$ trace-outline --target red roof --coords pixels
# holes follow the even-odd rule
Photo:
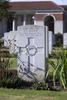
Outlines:
[[[59,5],[62,7],[66,10],[67,10],[67,5]]]
[[[10,6],[13,6],[8,9],[11,10],[55,10],[59,9],[59,10],[63,9],[63,8],[51,1],[37,1],[39,2],[34,1],[36,2],[10,2]]]

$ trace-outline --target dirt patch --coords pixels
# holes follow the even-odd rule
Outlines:
[[[54,100],[54,97],[39,97],[34,100]]]
[[[55,82],[55,86],[54,88],[53,81],[49,81],[49,85],[50,85],[53,91],[58,91],[63,92],[67,92],[67,89],[65,89],[60,85],[59,81]]]
[[[19,95],[21,96],[17,95],[19,96],[14,96],[10,97],[12,98],[20,100],[18,99],[23,98],[21,99],[25,98],[25,95]]]
[[[54,97],[43,97],[44,100],[54,100]]]

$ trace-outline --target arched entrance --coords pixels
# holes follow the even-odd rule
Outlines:
[[[51,31],[52,31],[53,35],[52,34],[52,38],[53,44],[52,42],[53,46],[55,44],[55,40],[54,27],[54,21],[56,20],[54,16],[52,15],[47,15],[45,16],[44,17],[44,25],[47,26],[48,26],[48,30]]]
[[[51,16],[45,16],[44,20],[44,24],[46,27],[47,25],[50,32],[51,30],[54,35],[54,18]]]

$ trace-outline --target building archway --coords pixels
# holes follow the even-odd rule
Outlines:
[[[44,25],[47,26],[48,26],[48,30],[51,31],[52,31],[53,35],[52,36],[52,40],[53,44],[52,42],[53,46],[55,44],[55,40],[54,27],[55,27],[54,24],[55,20],[56,20],[54,16],[52,15],[47,15],[45,16],[44,17]]]
[[[55,17],[51,16],[52,15],[48,15],[44,17],[44,24],[46,27],[47,25],[50,32],[51,30],[54,35],[54,23]]]

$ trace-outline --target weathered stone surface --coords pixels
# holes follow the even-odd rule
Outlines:
[[[49,31],[49,54],[53,53],[52,52],[53,44],[52,35],[52,31]]]
[[[8,47],[9,45],[8,39],[9,35],[9,32],[5,32],[7,33],[4,33],[4,46]]]
[[[45,71],[45,75],[46,75],[49,68],[48,60],[47,59],[49,59],[49,33],[47,25],[46,27],[46,60],[45,64],[46,62]]]
[[[67,46],[67,33],[64,33],[63,36],[63,48],[66,48]]]
[[[10,54],[18,52],[17,43],[17,31],[10,31],[9,34],[9,39],[8,37],[9,43],[9,50]]]
[[[19,49],[18,56],[18,73],[19,77],[20,77],[25,80],[28,81],[41,81],[39,82],[43,81],[42,82],[44,81],[45,71],[45,66],[46,50],[46,27],[42,26],[34,25],[27,25],[23,26],[19,26],[18,29],[18,45]]]

